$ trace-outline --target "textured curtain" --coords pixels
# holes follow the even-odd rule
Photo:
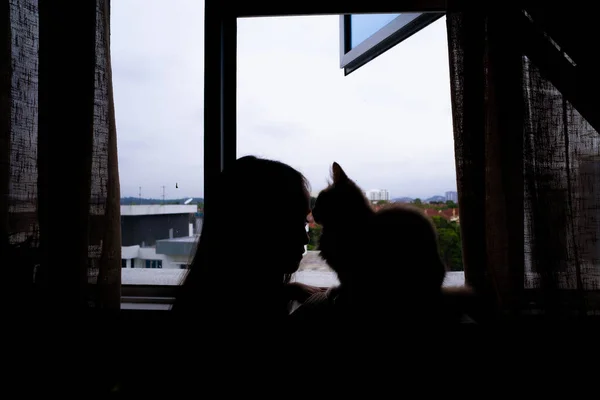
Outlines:
[[[120,248],[119,182],[117,164],[116,133],[111,75],[109,31],[110,5],[108,0],[85,1],[9,0],[0,4],[0,188],[0,237],[5,268],[17,282],[33,288],[32,296],[26,297],[36,309],[71,310],[95,308],[118,309],[120,304],[121,255]]]
[[[554,84],[554,77],[564,77],[566,69],[555,75],[558,62],[549,62],[554,52],[568,67],[569,57],[544,31],[534,43],[536,29],[530,15],[522,10],[505,10],[492,13],[469,12],[449,14],[447,18],[456,160],[464,259],[466,280],[489,299],[501,315],[515,316],[534,313],[549,316],[584,316],[596,314],[598,310],[597,296],[600,283],[600,136],[589,123],[593,114],[587,119],[580,114],[588,109],[578,96],[579,111],[571,104],[573,90],[561,80],[561,91]]]

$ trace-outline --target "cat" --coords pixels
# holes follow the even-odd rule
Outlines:
[[[385,207],[375,212],[359,186],[351,180],[338,163],[334,162],[331,168],[332,181],[326,189],[319,193],[312,214],[316,222],[323,226],[319,245],[320,255],[338,275],[341,281],[350,276],[353,270],[364,270],[364,263],[375,264],[370,268],[381,268],[380,272],[389,277],[397,277],[401,275],[420,276],[419,281],[426,280],[431,287],[441,287],[445,274],[445,269],[439,256],[435,226],[419,209],[404,205],[396,204]],[[422,267],[414,267],[419,273],[412,273],[406,267],[402,272],[396,269],[386,268],[382,265],[398,264],[399,259],[408,264],[427,264]],[[404,250],[398,250],[400,245]]]
[[[354,248],[362,240],[361,234],[373,221],[375,213],[361,190],[346,174],[337,162],[333,162],[331,169],[331,183],[319,193],[312,211],[312,215],[315,222],[322,226],[322,231],[318,246],[319,254],[337,274],[340,282],[349,284],[351,279],[351,273],[362,265],[362,253],[357,253]]]
[[[338,163],[334,162],[331,168],[331,183],[318,195],[312,213],[315,222],[322,226],[322,232],[318,248],[320,255],[337,274],[340,282],[340,288],[350,287],[350,298],[359,293],[368,294],[361,297],[361,303],[368,307],[374,306],[383,312],[390,312],[402,304],[408,305],[418,313],[424,308],[430,309],[445,296],[463,296],[471,292],[469,288],[444,290],[443,284],[447,270],[440,257],[436,231],[432,221],[418,208],[401,204],[391,204],[375,212],[359,186],[349,178]]]

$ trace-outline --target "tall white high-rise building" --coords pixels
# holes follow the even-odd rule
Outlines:
[[[382,196],[382,200],[389,201],[391,200],[390,197],[389,191],[387,189],[383,189],[381,190]]]
[[[458,195],[456,191],[449,191],[445,193],[446,201],[453,201],[454,203],[458,203]]]
[[[389,201],[390,199],[389,191],[385,189],[373,189],[371,190],[370,190],[365,193],[367,198],[371,201],[381,201],[379,200]]]

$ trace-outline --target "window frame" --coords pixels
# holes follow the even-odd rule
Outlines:
[[[121,285],[121,309],[124,310],[140,311],[149,310],[168,310],[167,306],[169,306],[173,304],[179,290],[177,285]]]
[[[205,217],[208,209],[209,219],[212,199],[218,177],[221,171],[236,160],[237,130],[237,18],[262,17],[383,13],[433,12],[444,13],[450,10],[460,11],[467,3],[459,0],[449,5],[447,0],[411,0],[393,4],[380,0],[373,0],[367,4],[333,4],[317,1],[282,3],[254,2],[242,2],[234,3],[225,8],[213,1],[205,0],[204,34],[204,125],[203,129],[204,159],[204,209]],[[178,286],[140,285],[121,285],[121,309],[130,312],[145,311],[127,307],[132,303],[149,305],[145,310],[164,310],[164,304],[171,304],[176,296]]]

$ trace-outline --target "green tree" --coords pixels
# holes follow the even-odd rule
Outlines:
[[[451,223],[444,218],[440,216],[433,216],[431,217],[437,230],[439,231],[439,229],[448,229]]]
[[[322,227],[319,225],[315,224],[314,226],[309,228],[309,242],[307,246],[308,251],[309,250],[317,250],[322,231]]]
[[[375,204],[380,205],[388,204],[390,202],[385,200],[380,200]]]
[[[414,199],[412,203],[418,206],[421,206],[423,204],[420,198],[415,198],[417,199]]]
[[[454,201],[450,200],[449,200],[444,204],[446,204],[448,208],[456,208],[458,207],[456,203]]]
[[[452,271],[461,271],[464,269],[462,261],[462,244],[459,225],[455,222],[451,222],[439,216],[433,216],[432,219],[437,230],[440,254],[443,262]]]

